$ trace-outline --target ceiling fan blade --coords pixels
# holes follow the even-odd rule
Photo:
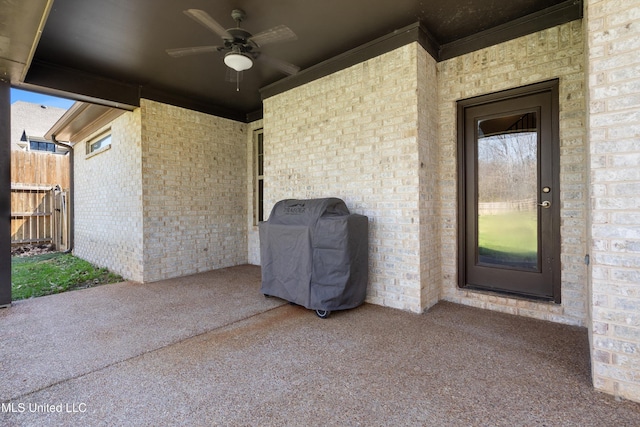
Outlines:
[[[188,47],[182,48],[166,49],[167,54],[173,57],[181,57],[191,55],[206,53],[215,52],[223,48],[219,46],[199,46],[197,47]]]
[[[224,39],[233,39],[233,36],[220,24],[216,21],[206,12],[202,10],[196,9],[189,9],[182,12],[196,21],[210,30],[217,34]]]
[[[259,46],[262,46],[266,44],[287,41],[292,40],[296,40],[297,38],[296,34],[288,27],[284,25],[280,25],[261,32],[255,35],[251,36],[248,40],[254,43]]]
[[[261,53],[257,57],[258,60],[270,65],[286,74],[293,75],[297,73],[300,69],[300,67],[282,60],[278,59],[265,55]]]

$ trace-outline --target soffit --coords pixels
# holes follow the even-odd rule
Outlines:
[[[84,141],[96,132],[126,112],[126,110],[118,109],[107,106],[82,102],[76,102],[72,106],[52,127],[45,135],[45,138],[58,142],[68,142],[72,144]]]

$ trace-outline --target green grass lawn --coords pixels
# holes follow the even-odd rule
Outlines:
[[[517,212],[499,215],[481,215],[478,220],[478,235],[479,253],[508,263],[526,263],[537,262],[537,220],[536,211],[529,212]]]
[[[70,254],[56,253],[45,254],[26,257],[12,257],[12,299],[16,300],[47,295],[105,284],[123,281],[121,276],[114,274],[103,268],[98,268],[89,263]]]

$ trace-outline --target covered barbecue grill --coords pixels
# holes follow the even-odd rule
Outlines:
[[[368,220],[366,216],[350,213],[344,202],[337,197],[305,200],[286,199],[276,203],[267,221],[259,224],[262,277],[261,292],[267,296],[274,296],[316,311],[317,315],[323,318],[328,316],[331,311],[353,308],[364,302],[368,280]]]

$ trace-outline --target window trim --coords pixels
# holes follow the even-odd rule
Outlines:
[[[261,128],[254,131],[253,138],[253,188],[253,225],[257,226],[260,222],[264,220],[264,129]],[[262,166],[262,174],[260,174],[260,166]]]

